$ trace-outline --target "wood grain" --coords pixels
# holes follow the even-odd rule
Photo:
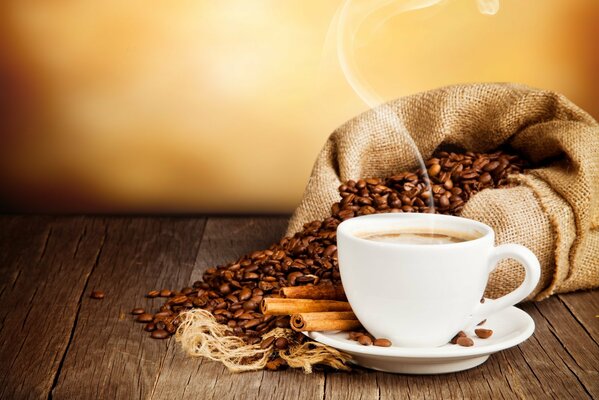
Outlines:
[[[27,398],[47,398],[68,345],[87,280],[94,267],[104,239],[104,225],[101,219],[91,220],[85,218],[71,217],[57,218],[28,216],[0,217],[0,356],[0,398],[14,399]]]
[[[88,282],[88,291],[101,288],[107,296],[101,301],[91,299],[86,294],[83,298],[72,342],[52,396],[58,399],[82,398],[123,399],[148,398],[163,365],[164,355],[168,347],[176,343],[167,340],[159,341],[150,339],[140,324],[132,322],[131,309],[136,306],[146,307],[157,306],[160,300],[144,300],[144,293],[153,288],[180,287],[189,283],[205,224],[205,218],[113,218],[108,221],[105,242],[96,267]]]
[[[206,268],[228,262],[247,252],[267,247],[279,238],[286,226],[285,217],[133,218],[6,216],[0,219],[0,399],[32,398],[187,399],[289,399],[446,399],[477,398],[518,399],[541,398],[599,398],[599,290],[555,296],[540,303],[527,303],[521,307],[535,319],[536,331],[532,338],[519,346],[494,355],[480,367],[454,374],[421,376],[387,374],[358,368],[352,373],[318,371],[309,375],[297,370],[232,374],[217,362],[185,356],[174,340],[157,341],[149,338],[140,325],[132,322],[129,312],[135,305],[155,309],[162,301],[145,299],[143,295],[151,288],[179,288],[199,279]],[[88,293],[95,289],[106,291],[105,300],[91,300]]]
[[[599,347],[587,330],[576,319],[557,297],[545,299],[543,306],[536,304],[537,309],[547,322],[547,328],[553,336],[549,348],[545,346],[545,351],[549,350],[551,354],[557,355],[564,364],[576,377],[586,390],[588,395],[593,398],[599,398]]]
[[[558,295],[557,298],[564,303],[568,310],[581,325],[594,342],[599,345],[599,293],[598,289],[593,291],[581,291],[573,293]]]

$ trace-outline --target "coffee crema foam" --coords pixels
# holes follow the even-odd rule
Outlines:
[[[464,232],[444,231],[427,231],[405,230],[399,231],[388,231],[368,232],[356,234],[355,236],[364,239],[379,242],[387,243],[410,244],[447,244],[464,242],[476,239],[482,236],[479,232],[468,233]]]

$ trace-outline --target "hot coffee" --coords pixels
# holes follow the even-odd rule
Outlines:
[[[430,231],[405,229],[400,231],[389,231],[369,232],[355,235],[363,239],[379,242],[405,244],[443,244],[458,243],[476,239],[482,235],[473,233],[446,231]]]
[[[337,245],[339,268],[344,291],[353,312],[365,329],[375,337],[388,339],[397,347],[433,347],[445,345],[460,331],[467,330],[496,312],[516,304],[530,294],[540,279],[540,265],[535,255],[525,247],[515,244],[505,244],[494,247],[494,233],[491,227],[470,219],[437,214],[419,213],[382,213],[349,219],[337,226]],[[520,262],[526,271],[524,280],[518,288],[502,297],[481,303],[490,274],[501,260],[510,258]],[[471,339],[460,339],[461,345],[471,346]],[[444,246],[437,244],[426,246],[418,243],[450,243]]]

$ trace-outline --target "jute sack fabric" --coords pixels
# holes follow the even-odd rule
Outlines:
[[[530,297],[539,300],[553,294],[599,286],[599,124],[590,116],[562,95],[515,84],[470,84],[442,88],[398,99],[366,112],[349,121],[332,133],[318,156],[300,204],[289,222],[288,235],[300,230],[304,223],[330,216],[332,203],[339,201],[337,187],[345,180],[372,177],[386,177],[401,171],[418,169],[418,151],[425,160],[441,145],[449,145],[476,152],[487,152],[507,144],[536,166],[526,173],[512,177],[516,186],[511,188],[483,190],[468,201],[460,215],[486,223],[495,229],[497,243],[519,243],[531,249],[541,261],[542,276],[538,286]],[[502,261],[490,278],[485,296],[495,298],[507,293],[519,285],[523,277],[523,269],[513,261]]]

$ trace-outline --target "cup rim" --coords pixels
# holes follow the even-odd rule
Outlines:
[[[337,228],[337,236],[343,235],[349,239],[355,240],[361,243],[377,246],[396,248],[412,248],[416,247],[420,249],[437,249],[451,247],[468,247],[486,241],[490,237],[494,242],[494,231],[490,226],[475,220],[463,217],[438,214],[418,213],[384,213],[380,214],[373,214],[360,216],[348,219],[340,223]],[[475,227],[483,230],[484,234],[477,238],[461,242],[453,243],[431,244],[419,244],[373,241],[351,234],[348,230],[355,225],[365,223],[364,221],[372,219],[398,219],[429,220],[456,221],[458,220],[472,225]]]

